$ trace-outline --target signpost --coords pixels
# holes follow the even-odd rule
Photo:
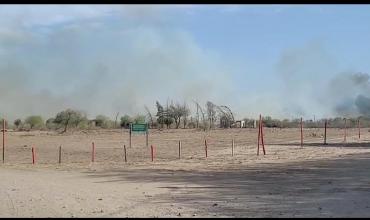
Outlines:
[[[132,139],[132,134],[133,132],[140,133],[144,133],[145,131],[146,137],[146,145],[148,148],[148,138],[149,132],[148,127],[148,123],[143,124],[145,123],[139,124],[140,123],[135,124],[131,123],[130,126],[129,137],[129,141],[130,147],[131,149]]]

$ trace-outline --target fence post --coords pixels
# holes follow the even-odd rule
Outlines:
[[[151,160],[153,163],[154,159],[154,154],[153,145],[151,145]]]
[[[205,138],[205,153],[206,159],[208,155],[206,154],[208,154],[207,151],[207,140]]]
[[[179,141],[178,152],[179,159],[181,159],[181,141]]]
[[[95,145],[93,141],[92,143],[92,162],[96,161],[95,160]]]
[[[61,164],[61,150],[62,146],[60,144],[59,149],[59,158],[58,163]]]
[[[259,154],[259,146],[260,142],[261,128],[261,115],[260,113],[258,128],[258,142],[257,153],[257,157]]]
[[[327,135],[327,119],[325,119],[325,125],[324,138],[324,145],[327,145],[326,137]]]
[[[358,119],[358,130],[359,140],[360,138],[360,119]]]
[[[263,122],[261,119],[261,139],[263,151],[264,155],[266,155],[264,144],[264,140],[263,129]]]
[[[346,142],[347,129],[346,124],[346,118],[344,118],[345,123],[344,126],[344,142]]]
[[[35,150],[33,146],[32,149],[32,164],[35,164]]]
[[[132,147],[131,142],[132,144],[132,123],[130,123],[129,126],[129,147],[131,148]]]
[[[2,124],[2,131],[1,129],[3,138],[2,145],[3,148],[2,149],[2,154],[3,164],[5,161],[5,132],[7,131],[6,128],[5,119],[3,119]]]
[[[301,127],[300,125],[301,135],[301,147],[303,147],[303,119],[301,116],[301,125],[300,123]]]
[[[234,156],[234,139],[232,139],[232,156]]]
[[[125,162],[127,163],[126,150],[126,146],[124,144],[124,154]]]

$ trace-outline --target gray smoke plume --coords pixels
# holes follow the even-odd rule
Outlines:
[[[334,106],[335,112],[341,116],[351,116],[368,115],[370,108],[368,108],[368,101],[365,94],[370,94],[370,84],[369,80],[370,78],[369,74],[365,73],[358,72],[354,73],[346,72],[337,75],[329,84],[329,95],[337,101]]]
[[[324,117],[354,117],[362,115],[369,115],[370,110],[368,94],[370,94],[370,76],[366,73],[350,71],[342,72],[336,67],[335,63],[322,44],[317,42],[313,42],[304,47],[287,51],[283,54],[278,66],[281,78],[284,97],[281,99],[283,103],[283,111],[287,114],[291,114],[295,117],[302,116],[311,117],[320,114]]]
[[[364,115],[365,116],[370,117],[370,98],[366,97],[362,95],[357,96],[355,103],[360,114]]]
[[[186,101],[190,106],[193,99],[204,102],[209,99],[214,100],[219,103],[225,103],[233,90],[228,70],[222,64],[221,59],[211,52],[201,48],[188,32],[171,27],[171,22],[165,22],[165,17],[149,7],[141,8],[123,8],[105,18],[111,21],[102,24],[101,16],[93,12],[87,13],[77,19],[78,14],[61,10],[59,18],[47,13],[51,18],[43,22],[34,17],[35,13],[40,11],[27,10],[5,25],[6,29],[0,27],[0,115],[12,120],[34,114],[40,114],[46,118],[54,116],[58,112],[67,108],[72,108],[86,111],[89,117],[94,117],[98,114],[104,114],[113,117],[117,112],[130,114],[143,113],[145,104],[154,112],[156,99],[164,103],[168,98],[181,102]],[[8,13],[0,9],[0,15]],[[49,24],[50,20],[55,22],[54,26]]]

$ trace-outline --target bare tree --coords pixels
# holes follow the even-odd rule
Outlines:
[[[165,123],[165,112],[162,105],[157,101],[156,102],[157,112],[156,117],[157,115],[157,122],[161,124],[161,128],[163,128],[163,124]]]
[[[186,127],[187,123],[187,119],[190,114],[190,110],[186,104],[186,102],[184,102],[183,109],[184,114],[183,116],[183,120],[184,130]]]
[[[206,104],[207,110],[207,114],[208,118],[210,125],[209,123],[210,128],[214,127],[214,122],[216,119],[216,105],[209,101],[208,100]]]
[[[224,128],[231,127],[231,126],[235,121],[234,122],[234,117],[230,109],[226,106],[216,106],[220,113],[220,126]]]
[[[189,114],[189,109],[185,106],[187,105],[181,105],[178,103],[174,104],[171,100],[171,104],[169,108],[169,116],[174,119],[176,126],[177,130],[178,129],[181,121],[181,118]]]
[[[205,118],[204,114],[205,115],[203,110],[199,104],[198,102],[197,104],[197,102],[193,100],[197,107],[197,129],[198,127],[199,120],[198,109],[199,109],[202,115],[202,119],[204,127],[204,131],[206,128],[206,123]]]

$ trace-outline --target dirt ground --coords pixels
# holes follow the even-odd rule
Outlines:
[[[368,170],[370,166],[370,133],[368,128],[362,128],[360,140],[357,129],[348,129],[346,143],[343,137],[344,129],[328,129],[327,136],[328,145],[323,145],[323,129],[304,129],[304,147],[300,146],[300,129],[264,129],[264,136],[266,155],[257,155],[257,129],[219,129],[206,132],[191,129],[151,130],[149,136],[149,146],[153,145],[155,149],[155,157],[152,163],[150,148],[146,146],[145,135],[137,134],[132,137],[132,146],[129,148],[129,136],[127,130],[96,130],[66,134],[59,134],[51,132],[8,132],[6,140],[5,163],[0,165],[0,217],[366,217],[370,216],[370,176]],[[36,149],[36,164],[32,164],[31,146]],[[58,147],[62,145],[62,162],[58,164]],[[93,141],[96,148],[95,162],[91,162]],[[124,162],[123,145],[126,145],[128,163]],[[205,158],[204,139],[207,140],[208,157]],[[178,141],[181,141],[181,158],[179,159]],[[232,142],[234,138],[235,147],[232,154]]]

